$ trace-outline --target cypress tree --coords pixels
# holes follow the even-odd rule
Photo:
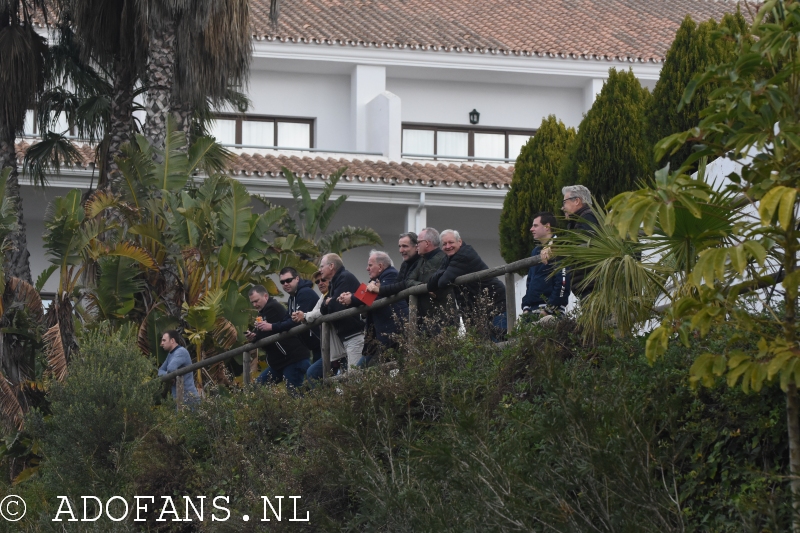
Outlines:
[[[580,184],[588,187],[594,196],[601,200],[607,201],[618,193],[635,189],[638,180],[648,177],[651,159],[651,146],[646,135],[646,113],[650,103],[651,96],[648,90],[642,87],[632,71],[618,71],[612,68],[602,90],[580,124],[573,149],[562,166],[559,178],[561,186]]]
[[[648,138],[653,146],[664,137],[692,128],[699,122],[701,110],[707,106],[708,96],[716,87],[705,85],[699,88],[691,101],[678,112],[678,106],[688,84],[694,76],[705,71],[708,67],[732,60],[736,52],[735,41],[731,38],[715,38],[714,33],[726,28],[733,35],[746,35],[748,26],[743,16],[739,12],[735,14],[726,14],[721,23],[711,20],[697,25],[688,14],[680,27],[668,52],[657,83],[654,89],[652,103],[648,110]],[[691,154],[691,145],[686,145],[672,156],[667,156],[661,161],[654,161],[655,168],[659,168],[669,162],[671,168],[676,169]]]
[[[561,200],[560,191],[558,187],[558,173],[569,144],[574,140],[575,132],[574,128],[568,128],[551,114],[543,120],[535,135],[523,148],[516,162],[510,190],[505,198],[500,220],[500,244],[501,254],[506,262],[511,262],[528,257],[535,244],[529,230],[533,214],[540,211],[550,211],[557,215]]]

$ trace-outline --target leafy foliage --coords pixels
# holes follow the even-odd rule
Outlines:
[[[747,23],[741,13],[726,14],[720,23],[712,19],[697,25],[688,14],[683,21],[667,54],[653,93],[653,97],[647,113],[649,140],[651,145],[672,134],[684,131],[696,125],[700,119],[701,112],[708,104],[708,96],[716,86],[709,84],[704,86],[695,95],[691,102],[680,106],[684,91],[693,77],[703,72],[709,67],[732,60],[736,53],[736,36],[748,34]],[[655,161],[659,167],[668,162],[673,169],[679,167],[691,153],[692,145],[688,144],[665,160]],[[714,38],[720,27],[728,29],[730,36],[726,38]]]
[[[281,169],[286,179],[295,202],[295,210],[290,217],[283,217],[281,224],[285,232],[298,235],[302,239],[315,244],[317,250],[304,252],[311,262],[317,263],[320,257],[327,253],[335,253],[340,255],[347,251],[358,247],[383,244],[379,235],[370,228],[364,227],[360,228],[348,226],[329,233],[328,228],[338,210],[347,199],[347,195],[341,195],[333,201],[329,201],[335,188],[347,168],[342,168],[330,176],[322,191],[316,199],[312,199],[310,192],[302,180],[285,167]]]
[[[500,220],[500,251],[505,261],[510,263],[527,257],[535,245],[533,238],[529,230],[533,215],[538,212],[547,211],[556,214],[560,212],[561,200],[560,190],[558,186],[558,175],[569,146],[575,139],[575,130],[567,127],[552,114],[543,120],[535,135],[523,148],[515,164],[510,191],[505,198]]]
[[[636,183],[648,174],[651,158],[646,127],[646,111],[652,98],[648,90],[642,87],[632,71],[618,71],[612,68],[602,90],[580,124],[576,138],[569,155],[565,159],[559,177],[560,186],[580,184],[589,188],[593,195],[603,202],[622,192],[634,189]]]

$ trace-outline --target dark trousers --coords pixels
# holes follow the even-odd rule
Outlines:
[[[255,382],[261,385],[272,384],[278,384],[285,380],[287,384],[287,388],[291,389],[298,388],[302,386],[307,371],[311,364],[308,358],[288,365],[280,369],[276,369],[269,367],[260,374]]]

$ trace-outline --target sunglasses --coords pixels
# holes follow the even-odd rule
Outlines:
[[[292,278],[283,279],[279,280],[281,285],[290,283],[295,279],[294,277]]]

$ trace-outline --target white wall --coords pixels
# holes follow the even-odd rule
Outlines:
[[[582,118],[585,98],[583,88],[561,88],[503,84],[388,78],[386,89],[402,98],[402,121],[407,122],[433,123],[469,126],[468,114],[474,108],[480,112],[480,126],[534,129],[539,127],[543,118],[553,113],[568,126],[577,127]]]
[[[331,74],[308,74],[289,72],[253,70],[250,77],[249,96],[252,102],[251,114],[275,115],[294,117],[315,117],[315,147],[333,150],[355,150],[350,129],[350,76]]]
[[[54,188],[38,189],[28,186],[22,186],[21,190],[23,205],[23,214],[26,225],[26,232],[31,268],[32,279],[35,282],[40,273],[52,264],[47,258],[43,246],[44,222],[45,214],[48,204],[56,197],[66,195],[70,190],[62,188]],[[56,272],[50,278],[43,288],[43,292],[56,292],[58,288],[58,273]]]

